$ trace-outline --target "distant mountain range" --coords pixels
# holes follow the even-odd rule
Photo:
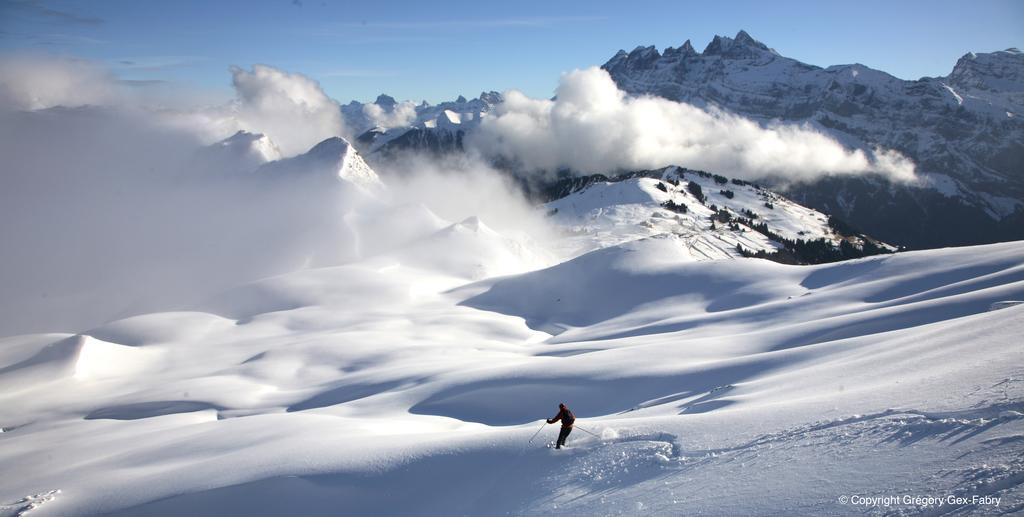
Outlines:
[[[690,42],[660,52],[652,46],[617,52],[603,67],[623,91],[635,95],[652,95],[704,107],[714,106],[763,123],[777,120],[810,125],[850,148],[870,149],[876,147],[896,150],[913,160],[923,181],[920,185],[893,184],[879,176],[831,176],[809,183],[789,184],[769,177],[763,180],[803,204],[838,216],[871,235],[915,249],[1024,239],[1024,120],[1024,53],[1016,49],[963,56],[946,77],[903,80],[859,64],[818,67],[782,56],[742,30],[733,38],[717,36],[699,53]],[[433,106],[425,103],[415,107],[415,114],[401,127],[371,127],[366,106],[354,102],[342,108],[349,126],[362,130],[357,144],[372,160],[411,148],[438,153],[462,151],[463,137],[474,129],[489,110],[502,101],[501,95],[493,91],[471,100],[463,98]],[[383,95],[375,103],[383,113],[395,112],[397,102]]]
[[[1024,120],[1024,53],[1014,49],[984,54],[969,53],[959,59],[949,76],[906,81],[856,63],[822,68],[786,58],[741,30],[734,38],[716,36],[700,54],[688,42],[660,53],[653,47],[639,47],[630,52],[620,51],[603,65],[621,89],[634,95],[649,94],[702,106],[714,105],[758,121],[780,120],[810,124],[851,148],[885,147],[908,155],[930,184],[928,189],[893,185],[876,178],[833,178],[789,188],[790,194],[804,203],[840,215],[878,237],[919,248],[1024,238]]]
[[[671,166],[656,170],[639,171],[612,177],[601,175],[577,176],[551,182],[533,195],[547,211],[548,220],[567,234],[561,252],[568,257],[645,238],[666,238],[679,242],[693,261],[755,256],[790,264],[824,263],[895,251],[895,247],[860,233],[827,214],[803,206],[757,184],[710,173]],[[193,165],[200,170],[230,171],[252,179],[317,182],[318,189],[350,191],[366,199],[389,189],[349,143],[340,137],[328,138],[303,154],[283,159],[271,151],[277,147],[264,135],[242,132],[199,151]],[[412,227],[430,227],[436,216],[425,217],[416,209],[408,212],[421,223],[410,223]],[[403,181],[395,180],[391,188],[405,188]]]
[[[463,95],[454,101],[432,105],[425,102],[415,106],[410,103],[400,103],[388,95],[380,95],[373,103],[365,104],[353,101],[341,108],[348,127],[357,135],[356,143],[368,155],[387,156],[406,150],[426,151],[440,153],[463,150],[462,139],[466,131],[475,128],[486,113],[504,100],[500,92],[482,92],[478,98],[467,100]],[[383,125],[373,115],[387,119],[392,125]]]

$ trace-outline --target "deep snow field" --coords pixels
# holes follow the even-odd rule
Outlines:
[[[233,288],[184,310],[131,316],[78,334],[31,334],[0,339],[0,515],[329,515],[910,514],[1013,513],[1024,509],[1024,304],[992,309],[997,302],[1024,299],[1024,242],[902,253],[818,266],[786,266],[762,260],[695,254],[691,237],[647,230],[628,240],[609,226],[574,227],[566,247],[582,251],[563,259],[472,218],[452,224],[416,208],[430,233],[389,250],[339,266],[314,267]],[[558,425],[543,426],[563,401],[579,418],[565,451],[544,447],[557,436]],[[591,198],[574,217],[608,209]],[[871,507],[864,497],[900,497]],[[615,213],[636,214],[619,202]]]

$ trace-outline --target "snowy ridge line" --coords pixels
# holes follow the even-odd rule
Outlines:
[[[637,171],[613,177],[598,175],[566,180],[548,190],[545,196],[556,198],[544,205],[552,221],[563,228],[569,237],[570,253],[575,254],[647,237],[673,235],[686,241],[694,260],[710,260],[748,256],[773,259],[785,263],[819,263],[895,251],[893,247],[855,232],[843,223],[821,213],[801,206],[755,184],[718,175],[674,167],[650,171]]]

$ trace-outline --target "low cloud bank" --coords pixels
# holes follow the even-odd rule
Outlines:
[[[132,82],[120,80],[99,64],[83,60],[41,55],[7,55],[0,58],[0,67],[6,72],[0,76],[0,111],[31,111],[57,107],[72,108],[89,106],[144,110],[154,123],[176,127],[195,134],[208,142],[219,140],[241,130],[265,134],[273,140],[285,157],[300,154],[326,138],[337,136],[349,137],[338,103],[327,95],[316,81],[301,74],[287,72],[265,65],[253,65],[249,71],[235,66],[230,69],[235,96],[227,103],[212,106],[188,105],[187,100],[178,98],[189,94],[168,94],[166,85],[139,86]],[[169,97],[184,106],[167,110]]]
[[[510,177],[469,154],[440,157],[408,153],[378,165],[378,170],[391,186],[391,200],[396,204],[421,204],[445,220],[456,222],[471,217],[479,217],[489,226],[505,234],[525,236],[542,242],[554,238],[544,212],[531,204],[519,187],[512,182]]]
[[[913,164],[892,151],[850,151],[809,127],[779,125],[764,127],[739,117],[654,98],[628,98],[597,68],[565,75],[555,100],[537,100],[513,91],[466,142],[475,153],[444,160],[405,154],[382,166],[389,192],[372,200],[337,187],[337,163],[324,156],[289,163],[321,169],[265,175],[233,157],[230,146],[208,146],[240,130],[266,134],[285,157],[303,153],[327,137],[347,136],[339,106],[311,78],[261,65],[231,70],[235,99],[209,108],[168,109],[94,64],[69,59],[0,58],[6,72],[0,80],[0,212],[0,286],[0,336],[24,332],[81,330],[116,317],[184,307],[198,298],[257,278],[358,259],[422,237],[438,228],[432,213],[452,223],[475,215],[503,234],[544,241],[548,235],[545,221],[506,178],[474,157],[505,156],[533,169],[592,171],[647,168],[676,164],[743,177],[774,175],[803,180],[823,173],[850,174],[881,172],[899,180],[913,176]],[[365,113],[379,125],[406,125],[413,107],[398,102],[392,109]]]
[[[198,135],[161,122],[142,112],[95,106],[0,115],[0,149],[4,173],[0,179],[0,286],[0,336],[40,331],[82,331],[107,320],[153,311],[179,309],[220,290],[252,280],[315,265],[335,263],[354,254],[343,217],[356,203],[346,192],[329,188],[301,175],[287,178],[264,177],[254,171],[216,171],[204,165],[198,152],[206,146]]]
[[[214,107],[172,110],[152,105],[98,67],[81,62],[53,59],[24,63],[34,73],[6,79],[0,103],[0,219],[0,337],[29,332],[82,331],[109,320],[154,311],[185,309],[213,294],[250,281],[305,268],[341,264],[423,239],[445,222],[429,212],[433,211],[451,223],[479,215],[488,226],[514,232],[544,220],[492,170],[468,159],[445,165],[410,155],[392,164],[389,193],[369,193],[337,179],[343,143],[329,143],[311,155],[259,169],[259,161],[246,145],[264,144],[253,135],[240,135],[224,143],[210,144],[241,129],[267,134],[286,156],[303,153],[326,138],[345,135],[338,106],[309,78],[262,66],[231,70],[237,99]],[[37,81],[53,79],[62,87],[39,91]],[[453,256],[472,255],[464,250],[450,250]]]
[[[846,149],[839,143],[810,126],[774,123],[763,126],[751,120],[715,109],[705,110],[687,104],[649,96],[631,97],[619,90],[607,72],[596,67],[567,73],[562,77],[555,100],[532,99],[517,91],[506,92],[504,101],[469,139],[470,146],[486,156],[510,159],[531,170],[554,170],[566,168],[582,172],[608,172],[678,165],[749,179],[773,177],[785,180],[809,180],[823,175],[878,173],[897,181],[909,181],[915,178],[914,163],[895,151],[879,149],[869,152]]]
[[[76,107],[87,105],[106,105],[117,101],[125,95],[124,89],[109,71],[89,61],[58,57],[25,55],[8,55],[0,58],[0,102],[0,106],[18,110],[39,110],[57,106]]]

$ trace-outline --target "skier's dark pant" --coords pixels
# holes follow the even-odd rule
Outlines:
[[[568,437],[572,430],[572,427],[562,427],[559,434],[556,444],[556,447],[560,447],[564,445],[567,437]]]

